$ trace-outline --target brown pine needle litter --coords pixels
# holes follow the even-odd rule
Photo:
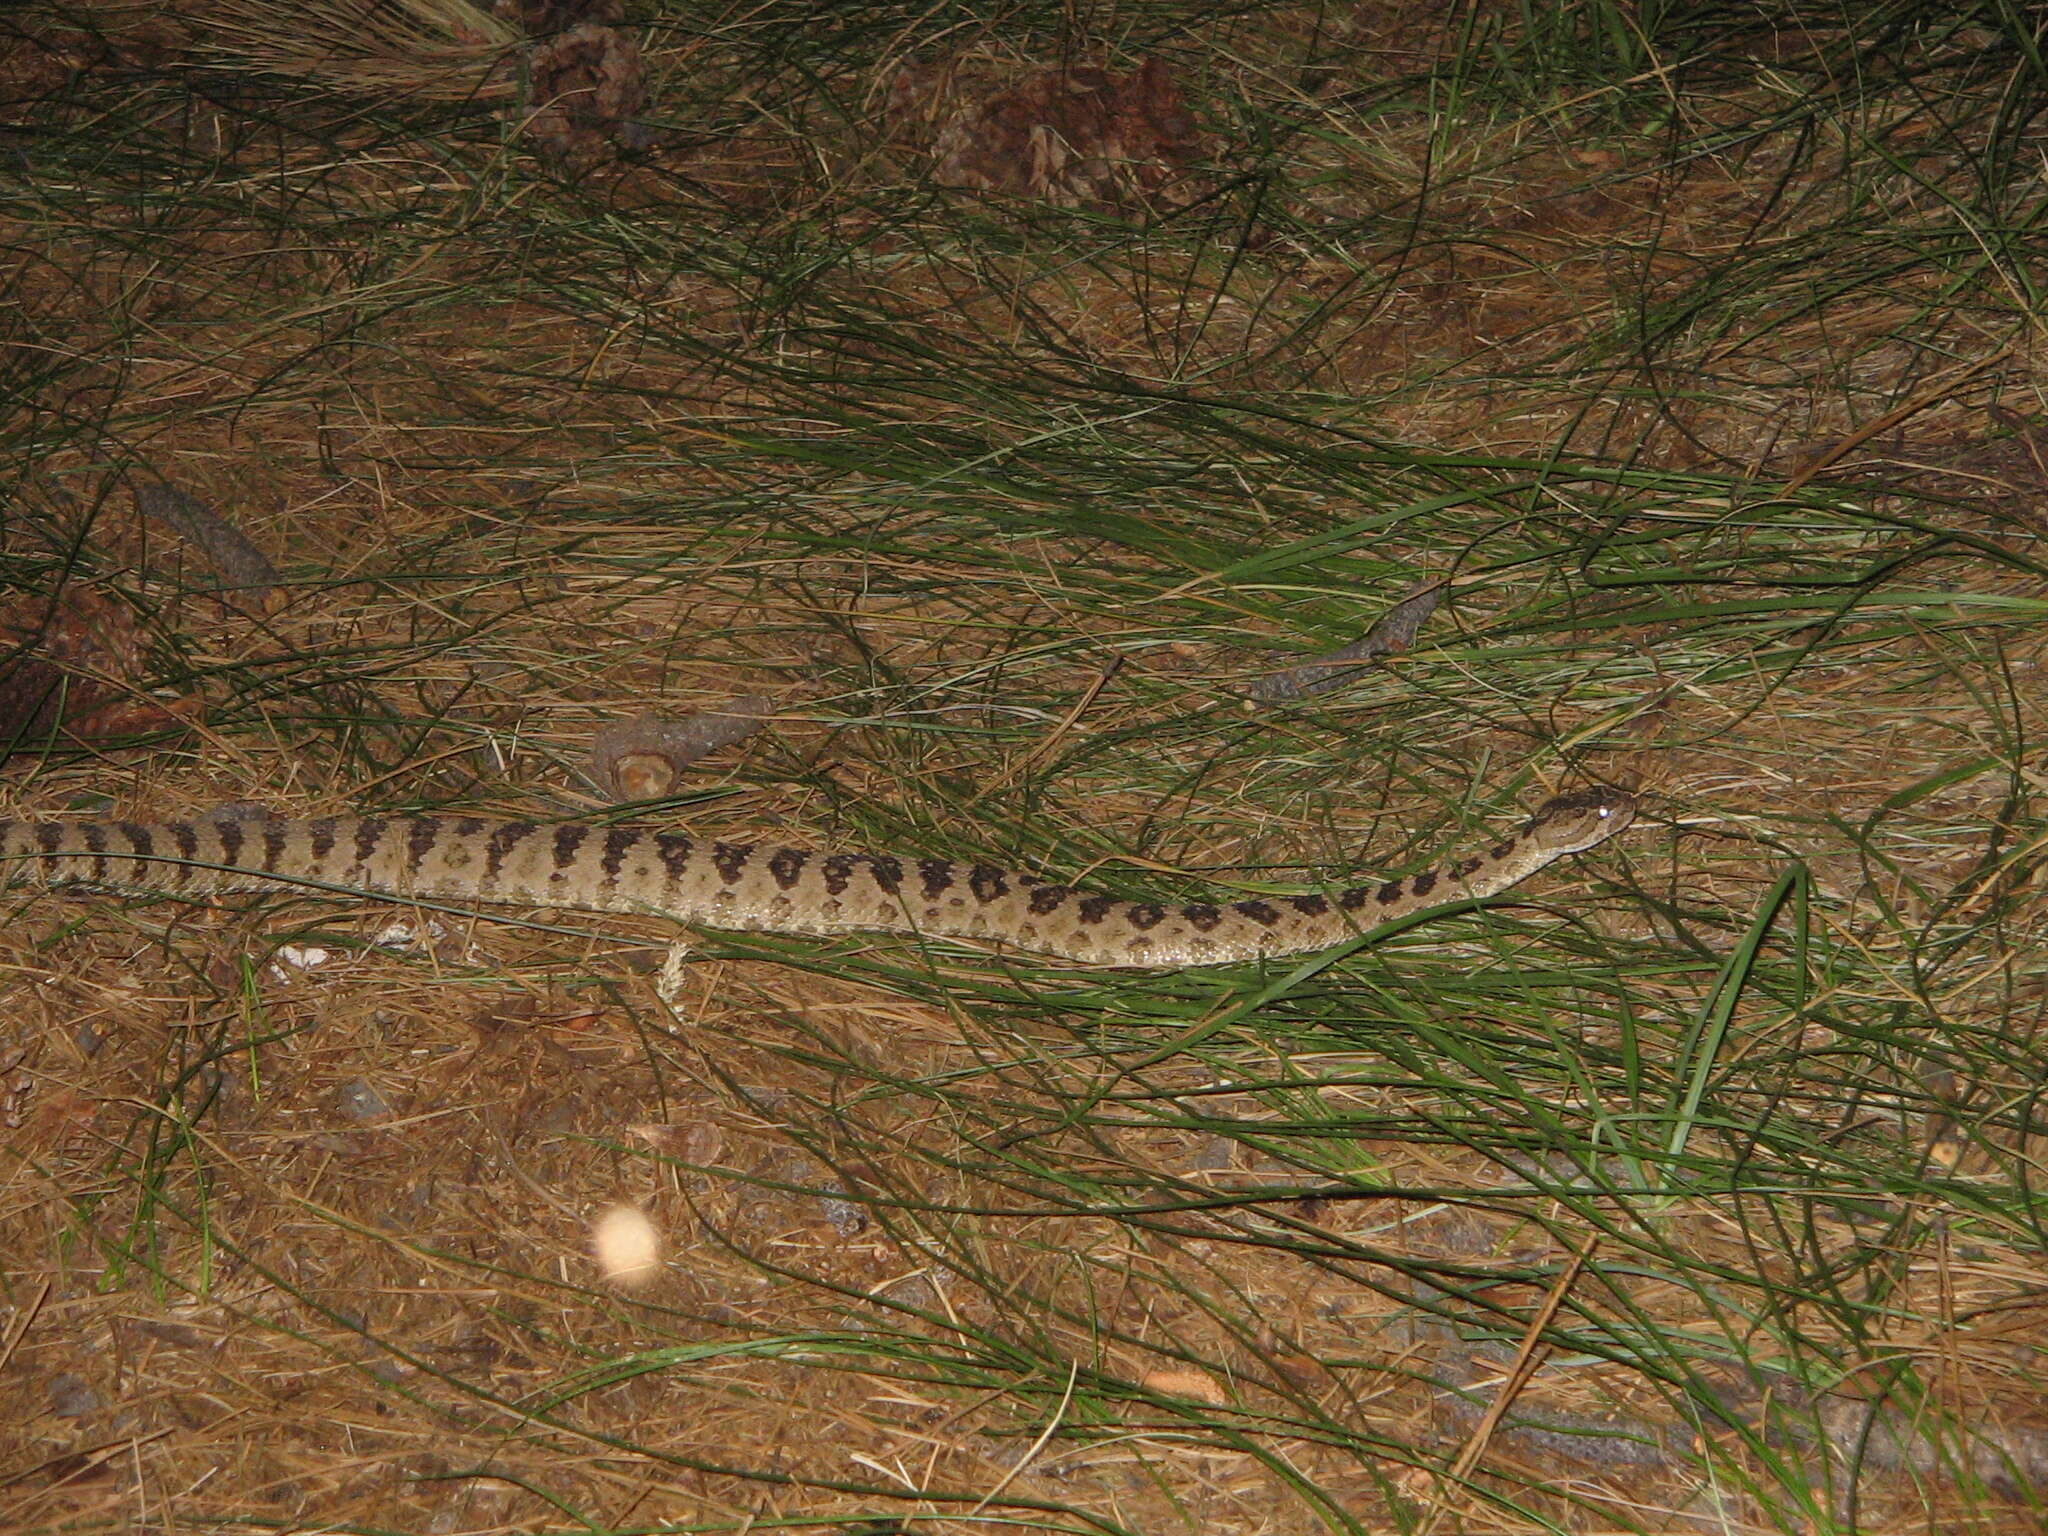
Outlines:
[[[276,5],[253,0],[210,0],[189,15],[197,34],[194,53],[221,68],[249,70],[368,95],[388,94],[460,101],[512,94],[517,88],[515,72],[502,67],[525,38],[523,29],[495,8],[460,0],[326,0],[320,5]]]
[[[337,892],[195,903],[0,892],[0,1530],[755,1531],[1174,1533],[2039,1532],[2048,1495],[2048,1282],[2040,1192],[2048,970],[2041,198],[2042,51],[2015,13],[1568,7],[960,8],[223,2],[6,10],[6,498],[0,516],[0,816],[87,823],[422,815],[681,828],[707,848],[759,841],[1021,869],[1166,906],[1212,886],[1272,906],[1495,844],[1547,798],[1604,784],[1636,796],[1636,824],[1478,909],[1458,905],[1289,961],[1194,972],[1083,969],[924,936],[752,937],[552,909],[396,911]]]

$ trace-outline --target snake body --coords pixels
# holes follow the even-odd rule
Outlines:
[[[1626,827],[1635,815],[1630,796],[1599,787],[1553,799],[1519,832],[1496,845],[1425,873],[1318,894],[1166,904],[1122,899],[991,866],[884,854],[821,853],[794,847],[703,840],[668,831],[439,816],[66,823],[0,821],[0,886],[73,886],[194,897],[236,892],[287,890],[652,914],[711,928],[825,935],[854,930],[882,930],[988,941],[1091,965],[1172,969],[1320,950],[1384,923],[1443,903],[1499,895],[1566,854],[1592,847]]]

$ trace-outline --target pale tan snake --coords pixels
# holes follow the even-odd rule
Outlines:
[[[1165,903],[1125,900],[986,865],[704,840],[673,832],[441,816],[88,823],[0,822],[0,886],[81,886],[192,897],[278,889],[651,914],[712,928],[826,935],[855,930],[881,930],[983,940],[1092,965],[1173,968],[1317,951],[1395,919],[1450,902],[1496,896],[1567,854],[1590,848],[1630,825],[1635,802],[1617,789],[1596,788],[1549,800],[1519,833],[1431,872],[1319,894]]]

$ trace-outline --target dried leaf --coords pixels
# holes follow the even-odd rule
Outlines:
[[[714,1161],[724,1149],[724,1134],[713,1121],[699,1119],[681,1125],[661,1123],[628,1126],[626,1133],[645,1143],[656,1152],[692,1164],[705,1165]]]
[[[166,730],[184,730],[200,708],[195,701],[162,702],[145,694],[145,640],[127,606],[88,589],[72,585],[52,601],[20,599],[0,609],[0,750],[62,736],[76,742],[99,742]]]
[[[572,164],[588,164],[605,157],[621,146],[631,149],[644,148],[649,135],[635,120],[647,107],[643,60],[636,44],[623,30],[585,23],[535,43],[529,65],[534,108],[524,127],[533,140],[547,151]]]
[[[760,731],[773,711],[773,701],[761,696],[739,696],[718,707],[675,721],[647,715],[603,729],[591,743],[591,770],[601,789],[623,801],[657,798],[672,791],[683,769],[701,757]]]
[[[145,483],[134,488],[136,509],[146,517],[164,523],[198,548],[221,579],[219,589],[245,593],[264,612],[275,611],[281,582],[276,569],[246,535],[194,497],[165,483]]]
[[[1226,1406],[1229,1401],[1228,1395],[1217,1381],[1205,1372],[1189,1369],[1164,1369],[1147,1372],[1140,1380],[1146,1389],[1160,1394],[1187,1398],[1217,1406]]]
[[[947,86],[933,70],[905,70],[891,86],[890,107],[897,118],[944,115],[931,150],[934,180],[945,186],[1039,199],[1063,206],[1115,206],[1133,201],[1158,205],[1190,201],[1201,190],[1187,173],[1200,151],[1200,134],[1166,62],[1153,56],[1122,78],[1094,68],[1044,70],[991,94],[946,104]]]

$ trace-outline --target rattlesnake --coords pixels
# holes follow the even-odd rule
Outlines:
[[[1519,834],[1427,874],[1318,894],[1167,904],[1120,899],[991,866],[881,854],[826,854],[798,848],[698,840],[679,833],[440,816],[89,823],[0,822],[0,887],[76,885],[185,896],[278,889],[655,914],[713,928],[813,934],[881,930],[984,940],[1091,965],[1172,968],[1316,951],[1397,918],[1449,902],[1496,896],[1567,854],[1590,848],[1628,826],[1636,810],[1631,796],[1597,787],[1549,800]]]

